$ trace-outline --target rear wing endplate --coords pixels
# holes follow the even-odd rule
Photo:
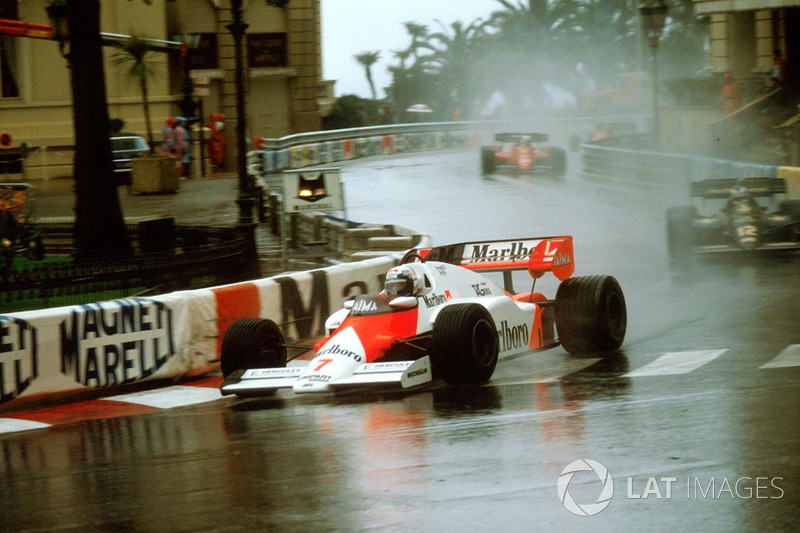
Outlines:
[[[487,272],[506,272],[518,270],[528,270],[532,277],[538,278],[549,271],[562,281],[570,277],[574,271],[574,258],[572,236],[554,236],[534,238],[470,242],[434,247],[427,250],[412,250],[408,253],[418,253],[428,260],[448,263],[472,270]]]
[[[752,177],[750,178],[712,179],[699,181],[691,183],[691,196],[709,199],[723,199],[729,197],[734,187],[743,185],[752,196],[768,197],[778,194],[786,193],[787,187],[785,180],[781,178],[763,177]]]

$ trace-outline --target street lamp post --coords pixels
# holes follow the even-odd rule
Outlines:
[[[667,10],[667,6],[664,0],[647,0],[646,4],[640,6],[639,10],[642,28],[651,50],[652,62],[651,61],[653,92],[653,140],[654,146],[658,146],[660,142],[660,124],[658,104],[658,82],[657,59],[657,51],[660,39],[664,28]]]
[[[253,209],[255,202],[251,177],[247,174],[246,159],[244,80],[242,45],[245,33],[248,26],[243,20],[243,0],[231,0],[232,22],[225,27],[231,32],[234,42],[234,59],[236,99],[236,136],[237,152],[236,156],[239,191],[237,202],[239,213],[237,227],[248,243],[248,259],[251,263],[251,273],[255,278],[260,274],[258,263],[255,239],[255,223],[253,217]]]

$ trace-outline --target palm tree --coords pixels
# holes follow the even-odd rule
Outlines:
[[[146,127],[151,155],[155,145],[149,107],[148,80],[156,75],[149,58],[150,50],[146,39],[139,36],[132,36],[119,45],[120,50],[111,59],[113,64],[127,68],[127,74],[138,81],[142,96]]]
[[[380,57],[380,52],[376,51],[372,51],[370,52],[363,52],[363,53],[354,55],[355,60],[364,67],[368,83],[369,83],[373,100],[377,100],[377,97],[371,70],[372,65],[377,62]]]
[[[488,25],[479,18],[465,27],[460,21],[453,22],[449,30],[440,21],[436,21],[443,31],[430,34],[425,44],[421,44],[420,48],[427,48],[432,51],[431,55],[425,57],[426,66],[437,73],[438,82],[441,88],[439,98],[444,107],[468,110],[474,96],[480,91],[483,63],[480,59],[482,55],[480,48]]]
[[[414,55],[415,61],[419,59],[419,55],[418,52],[420,48],[424,46],[428,33],[428,26],[419,24],[412,22],[405,22],[403,24],[412,39],[411,43],[407,51]]]

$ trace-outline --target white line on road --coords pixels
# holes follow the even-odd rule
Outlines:
[[[134,403],[162,409],[179,407],[218,400],[223,397],[218,388],[186,386],[173,386],[167,388],[129,394],[118,395],[104,398],[104,400],[108,400]]]
[[[767,363],[759,367],[759,369],[774,368],[780,368],[796,366],[800,366],[800,344],[789,345],[786,349],[777,356]]]
[[[655,360],[641,368],[625,374],[626,377],[633,377],[663,375],[686,374],[708,363],[728,351],[727,349],[720,349],[718,350],[706,350],[675,352],[669,352],[664,354]]]

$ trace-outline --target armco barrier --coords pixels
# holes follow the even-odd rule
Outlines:
[[[0,407],[12,407],[26,399],[52,394],[77,392],[88,389],[110,388],[148,380],[204,375],[218,368],[219,351],[224,333],[232,322],[239,318],[259,316],[272,319],[280,324],[287,340],[308,339],[324,333],[324,320],[347,299],[359,294],[378,292],[382,287],[386,271],[398,262],[399,256],[395,254],[308,271],[199,290],[181,291],[148,298],[137,298],[0,315]],[[420,246],[429,246],[427,235]]]
[[[582,178],[593,181],[627,183],[670,188],[687,188],[691,182],[705,179],[759,177],[781,177],[787,180],[788,189],[786,197],[792,199],[800,199],[800,168],[748,163],[695,155],[686,155],[647,151],[609,146],[604,143],[587,143],[582,146]]]
[[[416,151],[462,148],[469,146],[476,137],[476,132],[462,127],[456,130],[430,131],[372,134],[368,131],[351,131],[352,137],[318,141],[275,148],[248,152],[248,168],[255,175],[264,177],[268,174],[273,174],[287,170],[372,156],[385,155]],[[302,139],[291,140],[288,137],[286,142],[307,142]]]

